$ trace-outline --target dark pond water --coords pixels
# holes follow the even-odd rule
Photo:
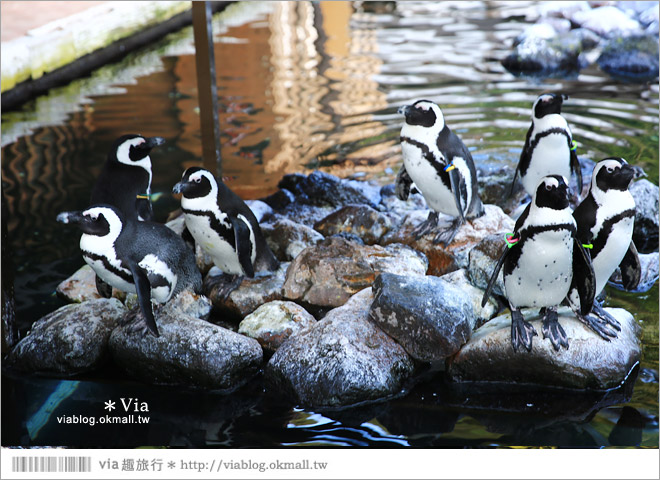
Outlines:
[[[223,141],[223,172],[232,188],[244,198],[258,198],[273,192],[283,173],[320,169],[342,176],[356,175],[390,183],[400,162],[397,106],[427,97],[442,105],[447,121],[473,151],[475,161],[517,162],[530,117],[530,105],[541,91],[560,90],[571,95],[563,109],[579,145],[580,157],[596,160],[617,154],[646,169],[652,182],[658,183],[658,85],[616,83],[592,65],[571,79],[521,79],[508,74],[498,62],[508,53],[512,38],[525,27],[525,15],[533,5],[526,2],[404,2],[394,11],[367,4],[368,12],[348,2],[275,2],[233,6],[214,19]],[[658,284],[647,293],[630,295],[607,287],[607,305],[627,307],[644,328],[642,363],[624,386],[612,392],[590,393],[529,388],[463,387],[447,384],[440,372],[423,373],[401,396],[377,405],[334,412],[315,412],[286,405],[263,393],[260,377],[230,395],[141,385],[107,372],[69,380],[19,376],[5,370],[2,377],[2,445],[138,446],[143,445],[218,446],[341,445],[372,446],[592,446],[625,445],[658,446]],[[64,304],[54,294],[55,286],[82,265],[77,233],[54,222],[59,211],[84,207],[111,142],[126,131],[165,137],[168,143],[154,152],[153,191],[162,193],[153,206],[160,221],[179,205],[169,193],[185,168],[200,161],[199,123],[191,29],[187,29],[32,102],[19,111],[2,113],[2,186],[11,258],[15,267],[16,311],[23,333],[38,318]],[[151,405],[150,426],[59,426],[57,415],[98,415],[105,399],[132,396]]]

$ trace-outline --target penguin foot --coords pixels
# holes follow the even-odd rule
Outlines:
[[[528,352],[532,350],[532,341],[533,337],[538,335],[535,329],[529,322],[525,321],[521,312],[517,310],[512,310],[511,313],[512,322],[511,329],[511,341],[514,351],[517,352],[521,344],[525,347]]]
[[[425,235],[433,231],[437,227],[438,219],[438,213],[434,211],[431,211],[427,219],[415,228],[411,233],[415,238],[415,240],[418,240]]]
[[[119,325],[124,328],[125,331],[130,334],[136,334],[143,338],[150,334],[155,337],[159,337],[158,333],[153,331],[149,328],[145,319],[142,313],[138,308],[137,310],[132,310],[119,320]]]
[[[226,300],[233,291],[239,287],[244,277],[240,275],[232,275],[224,273],[220,275],[208,275],[204,281],[203,290],[206,295],[210,298],[215,298],[221,301]]]
[[[549,338],[551,341],[555,351],[559,351],[561,347],[568,349],[569,346],[567,336],[563,328],[558,320],[558,315],[556,309],[546,308],[545,307],[541,309],[540,313],[543,317],[543,322],[542,326],[543,338]]]
[[[598,317],[606,322],[618,331],[621,331],[621,326],[619,321],[617,320],[610,314],[598,303],[594,303],[592,308],[592,312]]]
[[[597,315],[593,315],[589,314],[585,316],[580,314],[576,313],[577,318],[595,332],[603,339],[609,342],[611,338],[615,338],[618,336],[616,331],[614,327],[608,322]]]
[[[450,225],[447,229],[441,231],[434,237],[433,242],[435,244],[442,244],[445,248],[451,244],[460,228],[463,222],[461,218],[457,217]]]
[[[97,291],[101,297],[106,298],[111,298],[112,294],[112,286],[107,283],[101,279],[97,274],[95,278],[96,287]]]

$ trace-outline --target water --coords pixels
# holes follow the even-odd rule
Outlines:
[[[244,198],[257,198],[273,193],[283,173],[321,169],[340,176],[356,175],[391,183],[400,163],[398,106],[426,97],[441,103],[447,122],[471,149],[476,162],[517,163],[529,122],[531,104],[540,92],[561,90],[571,96],[563,110],[579,144],[579,157],[594,160],[617,154],[645,168],[652,182],[658,183],[658,85],[616,83],[592,65],[573,79],[519,79],[507,73],[498,61],[508,53],[512,38],[523,29],[531,4],[524,2],[405,2],[392,11],[389,4],[366,4],[367,12],[348,2],[295,3],[276,2],[233,6],[214,18],[224,173],[230,186]],[[48,379],[3,372],[3,444],[113,446],[165,445],[202,446],[350,445],[361,446],[469,446],[560,445],[565,446],[658,445],[658,284],[647,293],[630,295],[607,287],[607,304],[627,308],[643,326],[643,355],[639,371],[619,390],[599,394],[509,387],[504,395],[497,387],[470,389],[447,384],[440,372],[426,372],[409,385],[404,395],[376,405],[340,411],[318,412],[292,407],[263,394],[260,377],[230,395],[137,384],[108,371],[70,380]],[[78,233],[54,222],[59,211],[84,208],[111,141],[126,132],[163,136],[168,143],[154,151],[153,191],[162,193],[153,206],[158,220],[179,206],[169,193],[185,168],[200,162],[201,151],[191,28],[185,29],[116,63],[41,97],[19,111],[2,114],[2,186],[12,257],[16,270],[16,310],[22,332],[35,320],[64,304],[53,293],[57,284],[83,264],[78,248]],[[138,398],[152,406],[149,427],[108,426],[58,425],[57,415],[97,415],[106,399],[123,396]]]

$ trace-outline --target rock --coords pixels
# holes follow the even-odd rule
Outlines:
[[[195,243],[195,247],[196,265],[199,270],[203,276],[208,274],[209,271],[214,267],[214,263],[211,255],[206,252],[196,241]]]
[[[327,216],[334,211],[334,208],[330,206],[319,206],[299,203],[297,202],[289,205],[283,210],[280,213],[282,217],[289,219],[295,219],[296,223],[312,228],[314,224]]]
[[[259,200],[246,200],[245,202],[255,216],[258,222],[261,223],[266,218],[273,214],[273,208],[269,205],[263,201]]]
[[[517,179],[513,191],[513,195],[510,195],[512,182],[515,174],[515,166],[508,163],[499,163],[483,161],[477,165],[477,171],[479,182],[479,194],[484,204],[491,204],[499,206],[504,212],[509,213],[519,206],[523,200],[527,198],[527,194],[524,189],[519,179]],[[518,159],[513,160],[517,163]]]
[[[579,55],[581,51],[581,43],[570,36],[561,36],[548,40],[537,37],[527,39],[515,46],[513,52],[503,59],[501,63],[508,71],[515,75],[535,75],[539,76],[560,75],[571,75],[579,70]]]
[[[643,179],[633,183],[629,190],[634,198],[636,206],[636,210],[633,239],[637,248],[640,253],[651,253],[658,250],[659,242],[659,199],[660,191],[658,187],[645,179]]]
[[[640,341],[641,329],[631,314],[622,309],[609,308],[605,309],[620,321],[622,329],[617,338],[607,342],[575,318],[568,308],[559,308],[559,319],[569,339],[569,348],[556,352],[548,339],[542,339],[541,318],[527,310],[523,312],[539,334],[533,341],[532,352],[527,352],[524,348],[516,352],[512,351],[510,330],[511,322],[509,313],[497,317],[475,331],[470,340],[451,361],[448,374],[456,381],[471,381],[529,383],[561,387],[604,390],[618,386],[624,381],[641,356],[641,346]]]
[[[402,201],[396,196],[394,184],[389,184],[381,187],[381,206],[387,211],[395,214],[399,216],[403,216],[413,210],[428,209],[426,202],[420,192],[413,193],[412,191],[406,201]]]
[[[97,299],[78,304],[66,305],[42,318],[33,324],[29,334],[18,343],[5,360],[5,365],[25,371],[68,376],[97,369],[106,363],[109,357],[108,340],[119,319],[126,313],[126,309],[118,299]]]
[[[385,272],[422,276],[426,273],[428,263],[425,256],[408,247],[398,244],[382,247],[378,245],[364,246],[349,241],[341,237],[330,237],[317,245],[306,249],[297,256],[288,269],[283,289],[284,296],[289,299],[302,301],[317,306],[341,306],[355,293],[372,285],[378,274]]]
[[[577,11],[572,14],[570,20],[582,27],[593,31],[602,37],[611,37],[616,35],[621,36],[640,31],[642,26],[636,21],[614,6],[604,6],[597,8]]]
[[[146,383],[188,386],[224,390],[236,388],[253,377],[260,367],[263,357],[262,349],[257,341],[213,324],[180,313],[162,312],[157,319],[160,337],[128,333],[124,327],[115,328],[110,337],[110,347],[114,361],[130,376]]]
[[[364,205],[347,205],[329,215],[315,224],[314,229],[325,236],[329,236],[341,233],[350,233],[355,235],[362,239],[365,244],[376,244],[391,229],[392,224],[389,218],[383,213],[379,212],[368,206]]]
[[[467,271],[467,275],[471,284],[485,291],[493,272],[506,244],[504,235],[500,232],[486,237],[469,252],[469,257]],[[504,296],[505,289],[502,270],[500,270],[496,283],[494,284],[492,292],[496,295]]]
[[[547,16],[570,19],[572,15],[576,13],[576,12],[590,10],[591,8],[587,1],[550,1],[537,4],[537,12],[543,17]]]
[[[373,297],[371,289],[367,288],[353,296],[341,307],[331,310],[326,317],[288,340],[273,356],[265,368],[265,380],[269,389],[292,398],[296,403],[311,407],[337,407],[378,400],[400,393],[404,382],[413,372],[413,362],[402,347],[368,320],[367,316]]]
[[[625,38],[615,38],[606,43],[597,61],[600,68],[613,77],[637,81],[646,81],[656,79],[659,73],[659,56],[660,52],[657,35],[638,35]]]
[[[303,200],[315,205],[330,205],[336,207],[352,204],[366,204],[375,208],[380,202],[380,187],[369,183],[355,180],[345,180],[321,171],[315,171],[307,176],[296,174],[285,175],[279,183],[277,187],[289,190],[297,196],[301,196]]]
[[[70,277],[60,283],[56,289],[56,293],[61,297],[70,302],[74,302],[78,303],[101,298],[97,291],[95,281],[96,275],[93,269],[88,265],[84,265]]]
[[[241,321],[237,332],[257,340],[264,349],[274,353],[287,339],[304,329],[316,323],[316,319],[302,307],[292,302],[286,301],[274,301],[262,305]]]
[[[176,215],[175,217],[167,221],[165,225],[179,235],[181,235],[185,228],[185,218],[182,212],[179,209],[177,214],[173,212],[171,215]]]
[[[497,314],[499,309],[497,302],[490,298],[484,307],[481,307],[481,303],[485,290],[474,286],[469,280],[466,269],[460,269],[444,275],[439,278],[458,288],[471,302],[476,321],[472,328],[479,327],[491,319]]]
[[[651,289],[660,276],[660,256],[657,251],[649,254],[639,254],[642,274],[638,287],[631,291],[641,293],[646,292]],[[620,268],[617,268],[608,282],[620,290],[625,290],[622,283]]]
[[[277,219],[270,223],[261,224],[261,228],[268,245],[271,249],[278,260],[283,261],[290,261],[297,257],[300,252],[306,248],[315,245],[325,237],[311,227],[296,222],[282,217]]]
[[[163,312],[169,314],[174,314],[178,313],[200,319],[207,319],[211,312],[212,308],[212,303],[206,296],[197,294],[189,290],[184,290],[177,295],[161,307]]]
[[[392,243],[403,243],[422,253],[428,258],[429,264],[428,275],[441,276],[452,271],[468,266],[468,253],[475,245],[494,232],[511,232],[515,222],[498,207],[494,205],[485,205],[485,214],[479,218],[466,222],[460,229],[451,244],[446,248],[433,243],[434,233],[428,234],[416,241],[411,233],[417,225],[428,218],[428,211],[414,211],[407,216],[399,229],[385,236],[382,243],[386,245]],[[439,228],[445,228],[451,222],[451,217],[441,214],[439,220]]]
[[[278,211],[283,209],[295,201],[295,195],[287,189],[279,189],[278,191],[268,196],[261,199],[261,200],[275,210]]]
[[[453,354],[470,338],[476,319],[469,296],[445,280],[437,277],[411,277],[382,273],[373,284],[374,300],[369,312],[369,319],[403,346],[407,353],[416,360],[427,362],[440,361]]]
[[[282,289],[285,279],[287,270],[290,264],[282,262],[276,272],[257,272],[254,278],[243,277],[241,284],[224,299],[217,293],[222,284],[212,281],[212,271],[204,280],[203,290],[211,301],[214,307],[227,314],[241,319],[255,310],[264,303],[283,299]]]

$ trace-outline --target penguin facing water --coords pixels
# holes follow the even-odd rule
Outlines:
[[[155,321],[151,302],[164,303],[183,290],[190,289],[197,293],[201,292],[202,282],[201,274],[197,268],[194,255],[178,235],[166,226],[148,221],[141,222],[131,217],[125,217],[116,207],[109,205],[95,205],[83,211],[62,212],[57,217],[58,222],[77,225],[83,232],[80,241],[80,248],[85,262],[90,265],[98,277],[111,286],[128,293],[137,293],[140,310],[147,328],[154,336],[159,336],[158,329]]]
[[[471,154],[460,138],[453,133],[445,123],[443,114],[439,106],[429,100],[420,100],[411,105],[401,107],[398,112],[405,115],[405,121],[400,134],[400,140],[402,148],[403,164],[396,180],[396,192],[400,199],[407,200],[412,182],[422,194],[431,210],[428,219],[416,228],[413,232],[417,239],[437,228],[438,212],[453,216],[454,220],[448,229],[437,233],[433,241],[437,243],[450,244],[463,222],[483,215],[484,209],[477,190],[477,174]]]

